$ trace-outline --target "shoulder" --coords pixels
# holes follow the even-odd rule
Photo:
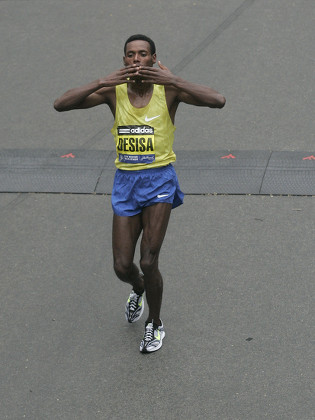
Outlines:
[[[165,88],[165,97],[170,117],[174,125],[175,118],[175,115],[179,104],[181,101],[179,98],[179,91],[176,87],[166,85]]]
[[[106,87],[102,88],[95,92],[95,95],[98,95],[101,99],[102,97],[103,102],[108,104],[114,101],[115,101],[116,95],[116,91],[115,86],[111,87]]]
[[[175,87],[166,85],[165,87],[164,85],[165,91],[165,95],[167,103],[169,107],[175,104],[176,103],[178,104],[180,101],[179,95],[180,93],[179,89],[178,89]]]
[[[113,87],[105,87],[100,89],[92,94],[87,100],[94,101],[94,105],[104,104],[108,105],[113,115],[115,115],[116,105],[116,91],[115,86]]]

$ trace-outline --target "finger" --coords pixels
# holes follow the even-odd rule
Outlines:
[[[136,66],[132,65],[134,66],[130,66],[124,67],[125,68],[121,69],[121,73],[123,74],[130,73],[132,74],[138,72],[139,70],[139,66]]]
[[[135,72],[139,71],[139,67],[127,67],[123,69],[120,71],[124,74],[129,73],[137,73]]]
[[[153,84],[162,86],[166,86],[165,84],[161,82],[153,81],[147,80],[149,81],[144,80],[140,82],[143,84],[147,84],[150,85],[148,84]]]
[[[144,68],[143,67],[139,69],[139,74],[142,75],[147,75],[154,76],[159,74],[160,70],[158,69],[150,68],[152,67]]]
[[[126,68],[124,69],[133,68],[141,67],[137,64],[129,64],[131,65],[127,65],[122,68]]]
[[[169,69],[160,62],[162,61],[158,61],[158,63],[159,67],[163,70],[167,70]]]
[[[154,72],[158,72],[159,70],[158,68],[150,66],[139,66],[139,70],[144,70]]]

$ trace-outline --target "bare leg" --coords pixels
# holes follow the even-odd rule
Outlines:
[[[113,247],[114,267],[115,272],[119,279],[132,285],[134,291],[141,295],[144,290],[144,281],[142,276],[140,275],[138,267],[133,263],[136,245],[142,230],[142,225],[141,214],[129,217],[118,216],[114,214],[113,220],[112,243]]]
[[[163,280],[158,267],[159,254],[166,232],[170,216],[172,205],[167,203],[158,203],[156,204],[145,208],[142,213],[142,220],[143,234],[141,242],[141,257],[140,264],[144,277],[144,285],[146,293],[146,297],[149,308],[149,313],[147,321],[154,321],[157,325],[161,325],[160,316],[160,312],[162,300],[163,288]]]

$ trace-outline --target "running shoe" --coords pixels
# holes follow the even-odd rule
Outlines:
[[[125,308],[125,314],[126,320],[130,323],[132,323],[138,321],[142,314],[144,309],[144,303],[143,294],[139,295],[133,290],[132,290],[127,301]]]
[[[152,322],[146,323],[145,328],[144,336],[141,342],[140,347],[140,352],[144,353],[148,353],[156,351],[161,348],[162,344],[162,341],[165,336],[165,333],[163,324],[163,322],[161,326],[157,326],[152,320]]]

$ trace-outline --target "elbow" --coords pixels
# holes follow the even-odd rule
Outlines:
[[[206,105],[211,108],[218,108],[220,109],[224,107],[226,102],[226,100],[224,96],[220,94],[216,94],[218,95],[213,96],[211,102],[210,102]]]
[[[53,103],[54,109],[58,112],[63,112],[65,110],[62,106],[59,100],[57,100],[59,99],[55,100],[54,105]]]
[[[224,96],[223,95],[219,95],[218,98],[217,106],[220,110],[221,109],[225,106],[226,100]]]
[[[58,102],[58,100],[56,100],[53,105],[55,110],[58,112],[61,112],[62,110]]]

